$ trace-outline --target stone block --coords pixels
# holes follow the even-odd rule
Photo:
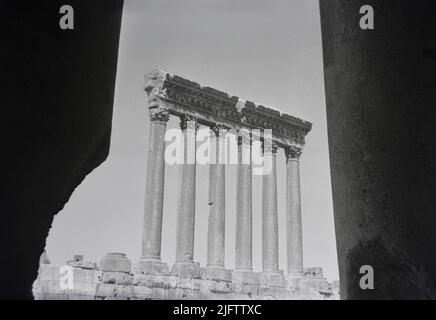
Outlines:
[[[133,278],[133,280],[132,284],[136,286],[142,286],[155,287],[167,289],[170,288],[170,279],[168,276],[156,275],[151,275],[135,274]]]
[[[179,278],[178,281],[177,288],[184,289],[193,289],[193,279],[191,279]]]
[[[232,280],[232,276],[231,272],[223,267],[208,267],[204,268],[201,268],[201,279],[207,280],[228,281],[230,282]]]
[[[59,267],[58,267],[51,265],[40,265],[38,273],[38,279],[43,280],[41,281],[50,280],[54,280],[55,278],[54,274],[57,273],[56,278],[59,279],[60,277],[59,271]]]
[[[259,283],[261,286],[270,287],[285,287],[286,283],[282,272],[278,271],[276,272],[263,272],[259,273]]]
[[[130,273],[131,269],[131,262],[124,253],[107,253],[101,260],[99,264],[99,270],[103,271],[114,272],[119,272]]]
[[[131,285],[133,280],[133,276],[129,274],[118,272],[103,272],[102,275],[102,280],[100,280],[104,283],[116,284],[121,285]]]
[[[168,298],[180,300],[197,300],[200,298],[200,294],[199,291],[195,290],[185,289],[178,288],[173,290],[172,290],[171,294]]]
[[[118,285],[114,284],[104,284],[102,283],[97,285],[96,296],[101,297],[105,297],[116,296],[118,291]]]
[[[286,275],[285,281],[286,287],[291,289],[293,290],[304,289],[308,288],[309,279],[307,278],[292,276],[288,275],[287,277]]]
[[[216,284],[215,288],[213,291],[213,292],[220,293],[231,293],[232,291],[232,286],[231,282],[225,281],[217,281]]]
[[[199,291],[201,286],[201,281],[204,281],[200,279],[193,279],[192,282],[192,290],[194,290]]]
[[[268,287],[260,286],[259,289],[259,296],[266,297],[264,296],[269,296],[274,298],[275,299],[282,299],[287,296],[288,292],[289,293],[287,289],[278,287],[274,287],[266,286]]]
[[[113,284],[108,284],[102,283],[97,285],[96,296],[101,297],[125,297],[127,298],[132,296],[133,295],[133,291],[132,286],[125,286]]]
[[[234,283],[233,281],[233,288],[232,292],[236,294],[241,294],[245,295],[254,296],[258,294],[259,289],[259,285],[247,284],[245,284],[239,281],[235,281]]]
[[[66,262],[66,264],[75,268],[80,268],[85,269],[94,270],[97,268],[97,264],[93,262],[87,261],[82,261],[70,260]]]
[[[102,273],[103,275],[103,272],[98,270],[94,270],[93,277],[93,283],[101,283],[103,278]]]
[[[232,273],[232,280],[235,281],[241,282],[244,284],[260,285],[259,284],[259,278],[258,274],[252,271],[248,270],[234,270]]]
[[[200,291],[203,292],[210,292],[215,291],[217,283],[216,281],[210,280],[202,280],[200,284]]]
[[[133,296],[142,300],[143,299],[151,299],[152,297],[152,288],[151,288],[144,286],[133,286]]]
[[[133,267],[132,273],[134,274],[155,275],[168,275],[170,274],[168,265],[159,260],[151,259],[140,259]]]
[[[89,283],[93,283],[94,281],[94,270],[83,269],[77,268],[73,268],[73,277],[74,283],[78,282],[81,283],[87,282]]]
[[[94,296],[96,294],[97,288],[98,285],[94,283],[90,282],[75,282],[74,285],[74,289],[70,290],[77,294],[86,295],[90,295]]]
[[[162,288],[152,288],[152,299],[160,300],[167,299],[167,290]]]
[[[195,262],[175,262],[171,270],[171,275],[181,278],[191,279],[200,278],[200,268],[199,263]]]
[[[177,288],[179,280],[179,278],[175,276],[170,276],[168,277],[169,283],[170,288],[174,289]]]

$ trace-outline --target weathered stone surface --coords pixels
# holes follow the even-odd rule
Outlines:
[[[152,288],[151,288],[144,286],[133,286],[133,295],[138,299],[151,299],[152,297],[152,292],[153,292]]]
[[[259,283],[259,275],[253,271],[235,270],[232,273],[232,280],[234,281],[241,282],[245,284],[249,284],[258,285]]]
[[[205,268],[201,268],[201,279],[208,280],[227,281],[231,281],[232,279],[232,274],[229,270],[224,268],[225,267],[207,267]]]
[[[288,294],[288,290],[283,287],[282,287],[261,286],[260,285],[258,293],[259,295],[260,296],[270,296],[275,298],[276,299],[283,298],[287,296]]]
[[[101,260],[99,264],[99,270],[103,271],[116,272],[121,272],[130,273],[131,269],[131,262],[124,253],[107,253]]]
[[[255,127],[262,123],[265,128],[272,128],[274,137],[287,145],[296,144],[300,145],[304,144],[304,137],[311,129],[310,123],[281,112],[249,101],[243,102],[237,97],[230,97],[228,94],[212,88],[203,87],[197,83],[169,73],[159,70],[153,69],[145,74],[146,84],[145,89],[149,96],[149,105],[157,105],[162,100],[172,107],[168,111],[179,114],[190,114],[195,115],[197,119],[205,124],[212,122],[217,123],[225,122],[234,123],[238,128]],[[218,102],[221,108],[210,108],[206,114],[203,109],[208,106],[214,105]],[[187,101],[191,101],[189,109],[185,107]],[[282,130],[277,130],[277,125],[281,126]]]
[[[80,261],[70,260],[65,263],[75,268],[80,268],[85,269],[94,270],[97,268],[97,264],[93,262],[87,261]]]
[[[223,281],[216,281],[215,289],[211,291],[218,293],[231,293],[232,291],[232,284],[231,282]]]
[[[277,279],[273,279],[277,274],[268,274],[264,280],[269,286],[259,286],[259,284],[249,284],[237,279],[230,281],[222,281],[199,279],[182,278],[175,276],[151,275],[138,274],[133,276],[122,272],[108,272],[80,269],[74,269],[77,273],[74,283],[74,289],[64,290],[60,288],[59,280],[53,280],[53,273],[57,273],[59,268],[52,268],[48,265],[42,265],[44,269],[49,271],[45,281],[40,277],[35,281],[33,293],[36,299],[79,299],[79,297],[101,299],[127,299],[131,300],[164,299],[246,299],[272,298],[277,299],[338,299],[338,290],[332,290],[334,286],[327,283],[324,278],[308,277],[296,279],[302,283],[296,288],[277,287]],[[257,275],[239,273],[242,279],[247,276],[248,281],[254,282],[253,275],[257,281]]]
[[[278,271],[279,272],[263,272],[259,273],[259,282],[261,286],[270,287],[285,287],[285,280],[282,272]]]
[[[200,278],[200,268],[199,263],[195,262],[176,262],[171,269],[171,275],[176,276],[180,278],[185,278],[189,279]]]
[[[73,277],[75,284],[76,282],[83,283],[93,283],[94,281],[94,270],[83,269],[77,268],[73,268]]]
[[[291,275],[289,275],[285,277],[285,283],[286,287],[294,290],[299,289],[303,289],[307,287],[307,282],[308,280],[306,278],[293,276]]]
[[[114,284],[123,285],[131,285],[133,280],[133,276],[132,275],[120,272],[103,272],[102,275],[102,280],[100,280],[104,283]]]
[[[108,284],[102,283],[97,285],[97,287],[96,296],[103,297],[112,297],[127,298],[132,296],[133,294],[133,287],[131,286],[126,286],[114,284]]]
[[[136,286],[145,286],[152,287],[163,288],[167,289],[171,287],[171,283],[174,287],[174,280],[167,276],[153,275],[147,275],[137,274],[135,275],[134,275],[132,284]]]
[[[168,275],[170,274],[169,270],[168,265],[164,263],[159,260],[153,259],[141,259],[135,264],[134,264],[132,272],[134,274],[156,275]]]
[[[233,293],[238,294],[248,295],[249,297],[257,295],[259,290],[259,285],[245,284],[241,282],[237,281],[234,281],[232,285],[233,290],[232,291]]]

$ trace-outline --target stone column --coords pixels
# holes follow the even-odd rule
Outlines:
[[[197,125],[195,119],[190,116],[184,116],[181,120],[180,126],[183,132],[184,140],[184,164],[179,165],[178,203],[176,239],[176,260],[171,270],[171,274],[184,278],[195,278],[199,276],[199,264],[194,262],[193,258],[194,248],[195,216],[196,177],[196,135]]]
[[[211,128],[213,132],[211,142],[211,147],[215,149],[215,159],[214,163],[210,163],[209,170],[209,216],[208,225],[207,248],[207,267],[201,278],[207,279],[224,280],[231,281],[231,275],[229,271],[224,268],[225,250],[225,141],[227,129],[224,125],[216,125]]]
[[[239,131],[238,148],[237,186],[236,222],[235,253],[235,269],[233,273],[233,279],[249,284],[257,284],[258,280],[257,275],[253,272],[252,265],[252,239],[253,235],[252,228],[252,172],[251,145],[251,135],[250,131],[244,129]]]
[[[264,150],[265,164],[266,168],[271,168],[270,172],[265,172],[263,176],[263,190],[262,213],[262,264],[263,270],[260,276],[261,285],[272,286],[283,286],[283,280],[282,273],[278,268],[278,219],[277,196],[276,158],[278,147],[270,141],[264,140]]]
[[[292,277],[301,278],[303,275],[303,258],[302,235],[302,220],[301,211],[300,188],[300,179],[299,160],[301,153],[301,149],[295,146],[291,146],[285,149],[286,158],[287,176],[286,204],[287,216],[287,261],[288,275]]]
[[[165,162],[164,158],[165,146],[164,138],[166,130],[166,124],[169,119],[169,113],[165,109],[159,108],[154,108],[149,110],[150,118],[150,132],[148,154],[146,177],[145,204],[143,226],[142,250],[140,260],[134,268],[134,273],[151,274],[168,274],[168,269],[167,265],[161,262],[161,248],[162,226],[164,191],[164,180]]]

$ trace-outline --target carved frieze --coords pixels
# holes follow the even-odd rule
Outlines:
[[[153,95],[154,103],[156,98],[160,99],[168,108],[170,113],[180,116],[193,113],[200,122],[209,123],[225,123],[231,128],[239,129],[243,128],[252,129],[271,129],[273,134],[273,138],[281,142],[281,146],[285,146],[293,144],[303,146],[305,141],[305,137],[311,129],[311,123],[305,121],[273,109],[261,105],[257,105],[253,102],[240,100],[238,97],[230,96],[226,93],[209,87],[203,87],[197,83],[162,71],[152,70],[147,77],[145,89],[149,96]]]

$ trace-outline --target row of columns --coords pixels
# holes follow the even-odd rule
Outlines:
[[[164,161],[166,124],[169,118],[168,111],[159,109],[150,109],[150,141],[148,154],[142,253],[139,272],[146,273],[166,272],[167,266],[161,262],[162,219],[163,212],[165,159]],[[199,271],[198,265],[193,260],[194,241],[196,184],[195,144],[188,144],[189,139],[195,138],[197,127],[194,118],[182,117],[181,124],[185,141],[184,146],[185,164],[181,165],[179,173],[176,243],[176,260],[171,271],[171,274],[196,276]],[[242,130],[238,145],[237,190],[236,227],[235,272],[252,273],[253,232],[252,227],[252,184],[251,143],[250,132]],[[303,273],[301,211],[300,200],[299,161],[301,149],[290,146],[285,151],[287,162],[287,188],[286,193],[287,227],[288,275],[292,277],[301,277]],[[209,213],[207,247],[207,267],[216,270],[225,270],[224,262],[225,252],[225,164],[218,162],[209,166]],[[276,158],[277,146],[273,145],[265,149],[270,155],[272,169],[270,173],[263,176],[262,221],[262,267],[264,273],[279,273],[277,189]],[[216,160],[224,155],[224,143],[225,135],[221,134],[223,128],[218,125],[212,128],[212,139],[216,139]],[[190,155],[194,159],[187,159]]]

